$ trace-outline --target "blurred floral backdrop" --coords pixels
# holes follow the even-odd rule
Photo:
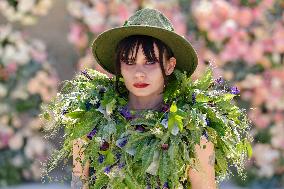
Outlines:
[[[0,1],[0,11],[10,21],[4,25],[0,25],[0,186],[2,186],[19,183],[23,181],[40,180],[41,161],[45,160],[51,151],[51,146],[44,140],[40,131],[42,130],[42,123],[38,116],[41,104],[49,102],[56,93],[59,80],[55,70],[48,60],[48,53],[43,41],[31,38],[28,34],[14,29],[10,23],[15,21],[21,24],[34,24],[38,15],[46,14],[47,9],[49,9],[51,1],[41,0],[43,1]]]
[[[66,0],[66,5],[70,18],[70,31],[66,36],[80,58],[76,66],[77,71],[87,68],[93,68],[106,73],[93,59],[89,48],[94,38],[103,31],[123,24],[126,19],[137,10],[144,7],[156,8],[164,13],[172,22],[177,32],[187,38],[197,50],[199,57],[199,65],[193,77],[198,78],[208,64],[214,67],[216,79],[220,77],[238,87],[241,92],[238,102],[240,106],[246,108],[253,125],[252,133],[255,139],[252,158],[247,164],[247,180],[242,180],[237,177],[232,177],[236,184],[249,186],[249,188],[271,188],[284,187],[284,67],[284,0],[169,0],[165,1],[159,0]],[[21,112],[31,112],[35,119],[39,104],[48,101],[56,91],[57,80],[52,67],[39,62],[45,62],[47,54],[42,43],[36,41],[37,49],[44,53],[34,52],[29,55],[11,49],[14,44],[4,37],[2,37],[0,49],[0,98],[12,103],[20,102],[18,106],[33,102],[33,105],[25,105],[25,108],[30,108],[37,111],[25,111],[28,109],[20,108]],[[7,22],[17,21],[23,24],[36,23],[37,17],[46,14],[52,5],[50,0],[33,1],[23,4],[16,0],[0,1],[0,11],[7,18]],[[5,157],[1,154],[17,153],[28,147],[29,142],[25,142],[15,150],[9,145],[14,135],[29,139],[37,136],[37,134],[24,135],[14,118],[19,120],[21,116],[18,110],[6,110],[2,104],[0,110],[2,117],[0,123],[0,158]],[[7,35],[2,32],[12,33],[8,26],[2,26],[0,37]],[[8,61],[6,57],[15,57],[14,53],[19,53],[18,60]],[[30,65],[29,71],[35,69],[33,73],[26,73],[24,66]],[[34,44],[29,42],[25,52],[33,48]],[[14,101],[14,93],[21,96],[20,100]],[[12,176],[6,175],[2,182],[7,182]],[[40,130],[39,122],[34,121],[35,127]],[[22,83],[25,81],[26,85],[16,85],[8,83]],[[32,124],[25,124],[26,128],[33,128]],[[18,170],[17,164],[13,163],[10,165]],[[6,169],[0,168],[0,175],[2,179],[1,173]],[[23,90],[27,91],[25,98],[23,94]],[[29,157],[29,151],[23,158]],[[11,104],[5,105],[10,108]],[[55,79],[45,79],[46,77]]]

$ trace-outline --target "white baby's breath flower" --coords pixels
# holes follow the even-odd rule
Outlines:
[[[153,134],[162,134],[163,133],[161,129],[156,127],[152,129],[151,130]]]
[[[153,113],[149,112],[148,112],[145,117],[147,119],[149,119],[153,117],[155,115]]]
[[[97,104],[97,103],[99,100],[96,95],[95,98],[91,100],[90,101],[91,104],[93,105]]]

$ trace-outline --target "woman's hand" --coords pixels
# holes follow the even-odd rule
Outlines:
[[[200,140],[200,145],[195,145],[196,157],[197,160],[200,160],[197,163],[198,170],[194,170],[196,169],[190,167],[188,171],[189,179],[191,183],[192,187],[192,189],[216,189],[215,170],[214,168],[215,160],[214,144],[206,139],[203,135]]]
[[[73,162],[72,177],[71,188],[74,189],[87,189],[89,188],[88,185],[89,169],[89,161],[86,163],[84,167],[83,168],[82,162],[84,159],[84,150],[83,146],[84,142],[82,139],[77,139],[73,141]]]

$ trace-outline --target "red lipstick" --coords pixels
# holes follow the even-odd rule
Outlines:
[[[150,84],[144,83],[137,83],[133,84],[134,87],[139,88],[144,88],[148,86]]]

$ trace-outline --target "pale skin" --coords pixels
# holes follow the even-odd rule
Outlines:
[[[162,92],[164,87],[164,80],[161,68],[158,62],[148,62],[144,54],[141,45],[138,50],[137,56],[135,61],[131,62],[131,64],[121,63],[121,73],[124,79],[126,88],[129,90],[128,103],[128,108],[133,110],[154,109],[158,109],[163,100],[163,96]],[[216,189],[214,162],[215,164],[214,146],[212,142],[208,141],[205,137],[201,137],[200,141],[200,145],[195,145],[196,158],[199,160],[200,170],[196,170],[188,166],[187,170],[188,172],[188,178],[192,185],[192,189]],[[76,159],[85,157],[82,151],[82,142],[74,141],[73,150],[73,173],[78,176],[82,176],[84,178],[88,178],[89,170],[89,166],[87,163],[84,168]],[[173,73],[176,63],[176,59],[172,56],[168,61],[164,55],[164,64],[165,74],[169,75]],[[150,85],[144,88],[137,88],[132,85],[135,83],[146,83]],[[156,45],[154,43],[154,51],[157,58],[159,53]],[[85,184],[84,189],[89,188]]]

